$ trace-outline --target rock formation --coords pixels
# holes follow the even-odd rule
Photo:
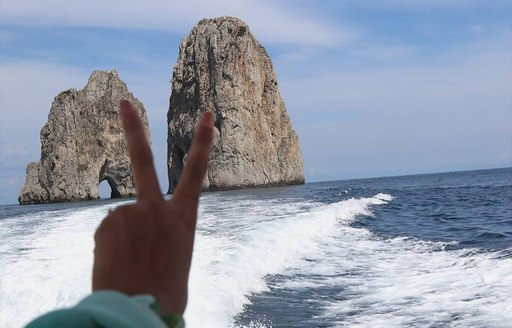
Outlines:
[[[179,49],[179,57],[173,73],[172,90],[168,115],[168,159],[169,193],[173,192],[181,174],[191,142],[194,127],[202,112],[210,110],[215,113],[215,140],[206,177],[203,183],[203,190],[216,190],[259,186],[297,184],[304,183],[303,162],[297,136],[292,127],[283,101],[279,93],[277,79],[270,59],[266,51],[250,32],[248,26],[239,19],[230,17],[201,20],[181,43]]]
[[[98,185],[101,181],[107,180],[112,190],[111,198],[135,196],[135,188],[121,123],[118,112],[119,101],[123,99],[131,100],[140,113],[149,139],[148,121],[144,107],[129,91],[125,83],[119,79],[117,72],[94,71],[91,75],[85,88],[79,91],[72,89],[60,93],[54,100],[46,123],[41,131],[41,161],[28,163],[26,180],[18,198],[19,204],[28,204],[99,199]]]

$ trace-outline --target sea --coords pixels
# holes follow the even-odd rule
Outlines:
[[[189,287],[189,301],[185,316],[187,327],[428,327],[512,327],[512,168],[311,183],[304,185],[203,193],[201,199],[196,240]],[[33,318],[54,309],[72,306],[91,292],[91,271],[93,259],[93,234],[108,210],[135,201],[125,199],[24,206],[0,206],[0,327],[21,327]]]

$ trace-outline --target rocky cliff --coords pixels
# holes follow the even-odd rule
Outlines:
[[[117,72],[94,71],[91,75],[85,88],[79,91],[72,89],[62,92],[55,98],[50,110],[47,122],[41,130],[41,158],[39,162],[28,163],[26,180],[18,198],[19,204],[27,204],[99,199],[98,185],[101,181],[107,180],[112,190],[112,198],[134,196],[135,188],[121,123],[118,112],[119,101],[123,99],[131,100],[140,113],[149,139],[148,121],[144,107],[129,91],[125,83],[119,79]]]
[[[201,113],[210,110],[216,114],[215,127],[216,138],[210,158],[208,171],[202,187],[206,190],[218,190],[256,186],[298,184],[304,183],[303,161],[297,136],[292,127],[283,101],[280,95],[276,76],[272,63],[267,53],[251,33],[247,25],[239,19],[230,17],[201,20],[180,44],[179,55],[173,74],[172,89],[168,114],[168,159],[169,193],[173,192],[181,174],[191,142],[194,127]]]

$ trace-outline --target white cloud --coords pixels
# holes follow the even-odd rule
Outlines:
[[[324,71],[314,76],[281,81],[283,93],[289,97],[288,105],[299,112],[328,112],[362,108],[377,110],[385,105],[393,105],[392,109],[387,107],[387,112],[409,111],[413,108],[424,108],[435,104],[442,107],[432,108],[432,111],[440,111],[445,109],[449,111],[466,110],[476,101],[480,103],[500,101],[509,104],[512,85],[512,49],[503,39],[455,49],[449,54],[415,63],[409,61],[399,64],[373,67],[369,65],[352,68],[347,66],[331,71]],[[463,110],[464,104],[468,105]]]
[[[397,174],[504,166],[512,164],[512,74],[511,47],[501,39],[496,41],[455,49],[453,53],[422,63],[406,64],[373,68],[350,67],[303,78],[280,80],[281,91],[299,134],[309,178],[315,180]]]
[[[314,20],[308,17],[307,13],[301,13],[292,5],[284,6],[274,1],[236,0],[211,1],[205,0],[175,1],[162,0],[149,2],[145,1],[125,1],[121,0],[85,1],[52,0],[42,1],[20,0],[3,0],[0,6],[0,22],[7,24],[36,26],[40,25],[59,26],[83,26],[166,30],[186,34],[192,26],[201,19],[227,15],[238,17],[247,22],[254,34],[264,42],[275,42],[293,44],[326,46],[339,44],[347,37],[347,33],[324,22]]]
[[[30,152],[29,150],[18,145],[18,146],[8,149],[7,153],[8,155],[17,156],[25,156],[30,154]]]
[[[377,0],[379,1],[371,0],[353,0],[351,2],[366,6],[379,7],[396,7],[410,9],[417,8],[415,9],[436,8],[446,8],[450,9],[465,8],[472,8],[484,4],[488,6],[495,4],[511,4],[511,0],[488,0],[484,1],[476,0]]]
[[[355,56],[362,58],[366,58],[380,60],[401,60],[406,59],[411,56],[418,52],[419,47],[415,46],[403,45],[387,45],[375,43],[370,44],[366,44],[359,46],[355,45],[353,52]]]
[[[0,134],[2,141],[9,134],[9,142],[16,142],[16,138],[24,136],[39,140],[39,131],[45,122],[53,99],[59,92],[71,88],[81,88],[87,81],[89,73],[80,69],[52,64],[33,61],[13,61],[0,64]]]

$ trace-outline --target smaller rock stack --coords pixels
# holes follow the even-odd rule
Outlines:
[[[144,107],[129,91],[125,83],[119,79],[118,73],[114,70],[110,72],[102,71],[93,71],[84,89],[80,90],[71,89],[60,93],[53,101],[47,121],[41,131],[41,158],[39,162],[28,163],[26,180],[18,198],[19,204],[31,204],[99,199],[98,185],[101,181],[107,180],[112,190],[112,198],[135,196],[135,187],[118,108],[120,100],[125,99],[131,100],[140,113],[149,140],[148,121]]]

